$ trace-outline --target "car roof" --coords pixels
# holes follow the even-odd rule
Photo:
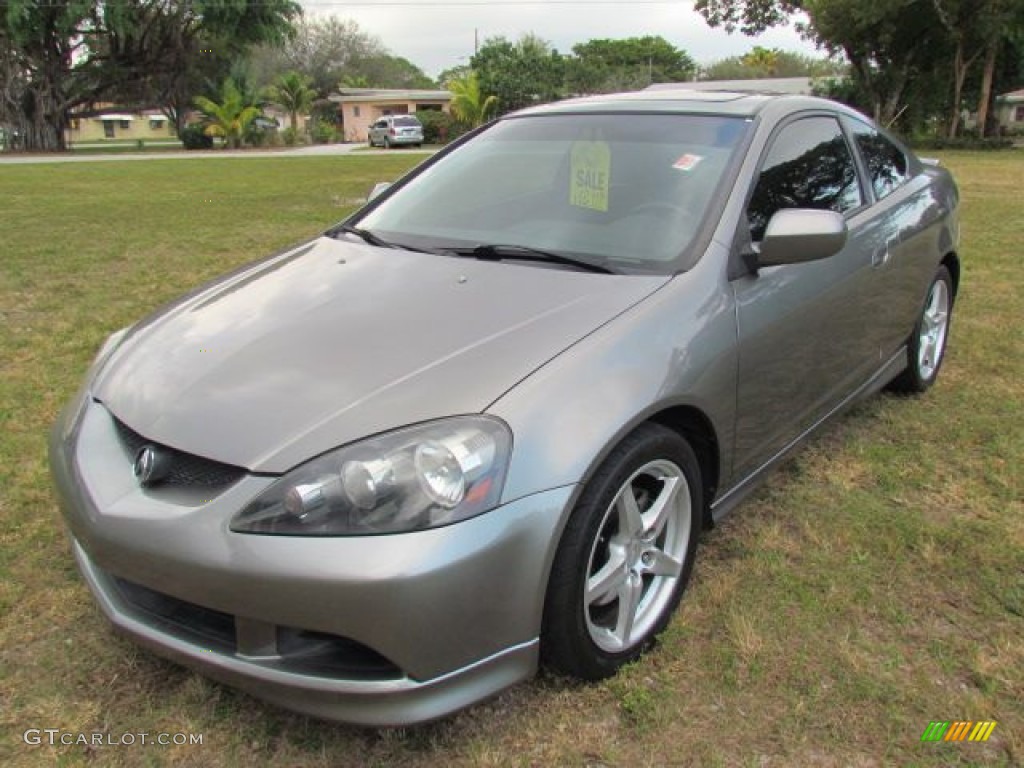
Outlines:
[[[534,107],[513,113],[517,116],[548,114],[571,114],[593,112],[709,114],[707,115],[732,115],[740,117],[752,117],[766,111],[792,112],[813,109],[827,109],[831,111],[849,111],[835,102],[810,96],[777,94],[760,91],[712,91],[680,88],[652,90],[582,97]]]

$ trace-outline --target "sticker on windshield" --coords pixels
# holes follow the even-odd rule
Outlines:
[[[696,168],[699,163],[703,160],[703,157],[689,153],[683,155],[673,164],[673,168],[683,171],[689,172]]]
[[[580,141],[573,144],[571,157],[570,205],[606,212],[609,204],[609,194],[611,155],[609,147],[605,142],[589,141]]]

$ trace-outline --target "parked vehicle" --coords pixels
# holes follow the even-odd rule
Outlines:
[[[390,115],[381,118],[372,125],[368,132],[368,141],[370,146],[380,146],[388,149],[398,146],[421,146],[424,140],[423,127],[418,118],[412,115]]]
[[[923,393],[939,375],[960,275],[957,187],[946,169],[924,162],[865,117],[841,105],[809,97],[658,91],[568,101],[509,115],[433,156],[336,227],[298,246],[234,272],[110,338],[52,432],[51,462],[76,560],[99,605],[115,626],[152,650],[293,710],[363,724],[404,724],[440,717],[531,676],[539,663],[586,680],[600,679],[641,655],[670,621],[693,569],[700,532],[734,508],[770,469],[848,405],[884,387]]]

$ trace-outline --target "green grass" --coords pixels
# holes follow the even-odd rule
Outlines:
[[[692,587],[658,649],[614,679],[589,686],[544,676],[443,722],[409,730],[361,731],[288,714],[154,657],[111,633],[75,572],[50,488],[44,450],[45,432],[105,336],[203,280],[321,229],[358,204],[375,181],[392,179],[420,158],[397,155],[68,165],[0,166],[0,571],[0,763],[7,765],[238,765],[387,766],[462,765],[569,766],[1019,765],[1024,759],[1024,425],[1021,264],[1024,218],[1020,195],[1024,153],[944,153],[963,191],[963,277],[948,357],[938,385],[924,398],[874,397],[818,438],[703,542]],[[30,727],[106,733],[202,732],[202,747],[26,747],[21,734]],[[986,744],[921,744],[921,732],[934,719],[995,719],[1000,723]]]

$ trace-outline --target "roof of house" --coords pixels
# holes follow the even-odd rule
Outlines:
[[[768,78],[737,80],[721,80],[699,81],[680,83],[654,83],[644,90],[677,90],[682,89],[702,91],[758,92],[763,93],[803,95],[812,94],[812,78],[806,77],[791,77],[789,78]]]
[[[1024,102],[1024,89],[1020,89],[1014,91],[1002,94],[996,97],[998,101],[1007,102]]]
[[[452,93],[446,90],[385,89],[346,88],[328,96],[329,100],[336,103],[396,101],[451,101]]]

